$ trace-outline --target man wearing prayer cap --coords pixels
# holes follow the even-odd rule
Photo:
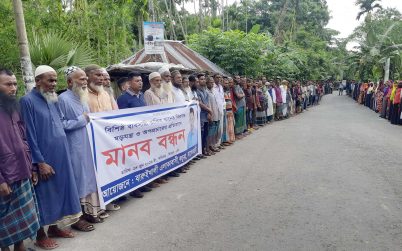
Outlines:
[[[88,113],[89,113],[88,101],[87,76],[83,70],[75,66],[71,66],[65,70],[65,74],[67,82],[68,89],[59,96],[59,106],[63,116],[62,120],[69,145],[69,150],[75,179],[83,213],[78,222],[72,225],[73,229],[86,232],[93,230],[94,226],[87,221],[93,222],[96,221],[93,217],[93,212],[99,212],[94,206],[100,204],[97,194],[97,188],[95,174],[89,142],[88,136],[86,130],[86,126],[89,121]],[[92,198],[98,199],[93,203],[85,203]],[[99,216],[96,213],[95,217]]]
[[[23,119],[26,125],[28,142],[31,149],[32,162],[38,170],[39,179],[38,183],[35,187],[35,191],[38,203],[40,218],[40,228],[37,234],[36,245],[45,249],[52,249],[59,246],[51,237],[55,237],[70,238],[75,237],[72,232],[61,227],[70,225],[76,222],[79,218],[81,214],[81,210],[77,188],[71,163],[68,142],[62,121],[62,115],[58,107],[58,100],[56,92],[57,74],[55,70],[49,66],[38,66],[35,72],[35,77],[36,87],[29,93],[20,99],[21,110]],[[44,226],[49,226],[47,233],[45,233]]]
[[[150,87],[144,94],[144,99],[147,106],[164,104],[168,103],[168,98],[166,94],[164,92],[161,85],[161,76],[159,72],[152,72],[148,77],[150,85]],[[166,178],[160,177],[162,178],[159,178],[154,182],[150,184],[151,187],[155,187],[155,183],[163,184],[168,182]]]
[[[173,85],[171,81],[171,74],[168,67],[163,67],[158,70],[159,74],[160,73],[162,81],[161,80],[162,89],[167,96],[167,103],[175,103],[175,96],[173,92]]]
[[[149,89],[144,93],[144,97],[146,105],[156,105],[163,104],[167,103],[167,96],[163,91],[161,85],[161,77],[160,73],[156,72],[152,72],[149,76],[150,89]]]

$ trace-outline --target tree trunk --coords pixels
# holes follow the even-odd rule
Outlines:
[[[389,80],[390,70],[390,58],[387,58],[384,69],[385,70],[384,79],[384,83],[385,83]]]
[[[282,23],[286,13],[289,1],[290,0],[286,0],[283,7],[281,11],[281,13],[278,19],[278,22],[275,29],[275,33],[274,37],[276,42],[281,42],[282,38],[282,35],[280,30],[282,25]]]
[[[225,13],[224,6],[225,8],[224,1],[225,0],[221,0],[221,11],[222,27],[222,31],[225,31]]]
[[[174,26],[174,19],[173,19],[171,14],[170,11],[167,1],[168,0],[164,0],[164,1],[166,8],[168,16],[169,19],[171,23],[171,27],[172,31],[170,32],[172,32],[173,40],[174,40],[178,39],[176,37]]]
[[[149,13],[151,13],[151,19],[152,17],[151,21],[154,22],[155,22],[156,18],[155,20],[155,16],[154,5],[153,0],[148,0],[148,3]]]
[[[211,10],[212,20],[214,20],[216,18],[217,14],[218,3],[217,1],[219,0],[211,0]]]
[[[25,86],[25,92],[31,91],[35,85],[34,76],[33,72],[28,43],[24,18],[23,8],[21,0],[13,0],[13,7],[14,11],[17,35],[19,47],[20,59],[22,74],[23,79]]]
[[[202,32],[203,28],[203,20],[202,5],[202,0],[199,0],[199,21],[200,27],[199,25],[200,29],[199,32]]]
[[[229,8],[226,12],[226,30],[229,30],[229,18],[228,16],[229,12]],[[228,7],[228,3],[227,0],[226,1],[226,5],[225,3],[226,7]]]
[[[106,42],[107,58],[107,63],[108,65],[111,61],[110,46],[110,32],[108,28],[106,30]]]
[[[187,35],[182,22],[179,14],[176,8],[173,8],[175,9],[171,11],[175,11],[177,18],[181,27],[182,32],[184,39],[185,40],[187,36]]]
[[[138,51],[142,46],[142,36],[143,24],[143,20],[141,16],[139,16],[138,19]]]

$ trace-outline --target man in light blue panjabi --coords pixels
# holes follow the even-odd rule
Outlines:
[[[72,166],[79,196],[84,214],[77,223],[71,226],[75,229],[86,232],[94,229],[94,226],[88,223],[86,219],[92,217],[97,217],[100,210],[99,201],[97,194],[97,189],[95,173],[90,146],[88,136],[86,130],[86,126],[89,120],[87,113],[89,113],[89,108],[87,102],[88,98],[87,83],[87,77],[84,71],[77,67],[73,66],[65,70],[68,85],[68,89],[59,96],[59,105],[62,116],[62,120],[69,145],[69,150],[71,157]],[[86,196],[96,198],[94,203],[89,202],[85,200]],[[92,222],[96,219],[88,219]]]

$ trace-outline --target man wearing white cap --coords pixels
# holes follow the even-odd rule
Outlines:
[[[161,84],[161,77],[160,73],[156,72],[152,72],[148,77],[149,79],[150,87],[144,94],[144,99],[147,106],[164,104],[168,103],[168,98],[166,94],[163,90]],[[161,184],[167,183],[167,179],[162,177],[162,178],[157,179],[155,182]],[[151,187],[155,185],[155,183],[152,183]]]
[[[28,142],[31,150],[32,162],[38,169],[39,179],[38,183],[35,187],[40,216],[40,228],[37,235],[36,245],[45,249],[57,248],[58,244],[50,237],[74,238],[74,234],[68,230],[63,230],[58,227],[72,224],[76,222],[81,214],[81,210],[77,188],[71,163],[67,139],[61,119],[61,114],[57,102],[56,86],[57,82],[57,74],[55,70],[49,66],[42,65],[38,67],[35,72],[35,77],[36,87],[29,93],[20,99],[22,116],[26,125]],[[46,236],[44,229],[45,225],[50,225]]]
[[[95,219],[86,219],[97,217],[100,210],[96,205],[100,205],[99,198],[97,194],[97,188],[94,167],[88,137],[86,130],[86,126],[89,121],[88,113],[89,113],[88,101],[87,76],[83,70],[75,66],[71,66],[65,70],[68,89],[59,96],[59,106],[63,116],[63,123],[69,145],[69,151],[71,156],[73,169],[78,192],[84,214],[77,223],[73,224],[72,227],[77,230],[86,232],[94,230],[94,226],[87,221],[95,222]],[[91,198],[95,198],[95,202],[87,203]]]
[[[169,68],[165,67],[161,67],[158,72],[160,73],[162,80],[162,89],[167,96],[167,103],[174,103],[176,102],[174,93],[173,92],[173,85],[171,81],[171,74],[169,70]]]
[[[144,97],[146,105],[156,105],[168,103],[168,98],[166,94],[164,92],[161,86],[161,75],[157,72],[152,72],[149,76],[150,89],[149,89],[144,93]]]

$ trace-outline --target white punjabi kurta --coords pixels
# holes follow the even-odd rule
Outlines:
[[[173,87],[172,92],[174,95],[175,102],[178,103],[186,102],[186,99],[184,94],[182,90],[174,86]]]
[[[268,90],[267,89],[266,94],[268,105],[268,107],[266,111],[267,112],[267,116],[272,116],[274,113],[273,104],[273,100]]]

